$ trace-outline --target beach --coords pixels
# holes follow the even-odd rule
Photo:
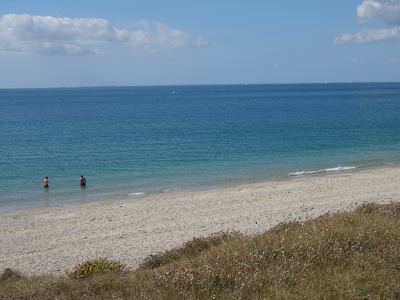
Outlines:
[[[19,211],[0,215],[0,270],[10,268],[24,275],[65,275],[65,271],[71,270],[78,264],[87,260],[102,257],[120,261],[133,269],[137,268],[148,255],[159,253],[179,246],[195,237],[207,236],[215,232],[235,230],[250,235],[264,232],[282,222],[307,220],[328,213],[351,210],[366,202],[387,203],[400,200],[400,167],[370,169],[354,172],[345,172],[321,176],[297,177],[291,179],[255,183],[221,189],[187,192],[164,193],[154,196],[131,200],[100,202],[82,205]]]

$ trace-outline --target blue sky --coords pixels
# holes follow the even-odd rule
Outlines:
[[[61,1],[57,0],[2,0],[0,15],[0,88],[63,87],[90,86],[210,84],[339,82],[358,81],[400,81],[400,0],[273,1],[267,0],[231,1],[149,0],[145,1],[123,0],[104,1],[84,0]]]

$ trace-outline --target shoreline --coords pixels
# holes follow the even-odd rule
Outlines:
[[[159,196],[164,194],[186,192],[201,192],[218,189],[226,189],[249,184],[270,182],[295,180],[300,178],[311,177],[328,176],[336,174],[343,174],[351,172],[361,172],[367,170],[374,169],[400,167],[399,163],[387,163],[383,164],[378,164],[374,165],[338,167],[324,169],[292,172],[292,173],[269,175],[265,177],[259,177],[226,181],[221,181],[202,185],[180,186],[163,190],[159,190],[143,192],[136,192],[109,194],[103,195],[81,193],[79,198],[74,197],[72,198],[61,198],[54,200],[46,197],[49,195],[43,194],[40,201],[30,201],[20,203],[0,206],[0,215],[7,214],[19,211],[29,210],[70,207],[72,206],[113,201],[124,201],[129,200],[133,201],[138,199]],[[93,186],[88,186],[89,191]]]
[[[389,166],[380,168],[363,169],[346,172],[319,174],[315,176],[303,176],[280,180],[257,182],[219,189],[210,189],[198,191],[177,191],[127,200],[116,200],[69,206],[21,210],[0,214],[0,226],[2,233],[0,237],[0,272],[9,267],[25,275],[64,275],[66,270],[71,270],[78,264],[87,260],[102,257],[120,261],[134,270],[148,256],[180,246],[187,241],[195,237],[206,236],[219,231],[237,230],[245,234],[256,234],[264,232],[282,222],[308,220],[330,212],[347,211],[367,202],[386,203],[400,200],[400,192],[398,185],[400,174],[400,166]]]

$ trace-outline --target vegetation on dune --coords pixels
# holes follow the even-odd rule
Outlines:
[[[215,233],[205,238],[194,238],[186,243],[180,248],[173,249],[169,251],[163,253],[159,253],[155,255],[151,255],[139,266],[143,269],[155,269],[162,266],[176,261],[180,261],[185,258],[190,259],[199,255],[213,247],[217,246],[226,241],[231,240],[235,238],[243,237],[242,233],[235,231],[229,232],[221,232]]]
[[[271,230],[261,235],[248,237],[236,232],[215,234],[209,237],[196,238],[179,248],[149,257],[137,271],[126,271],[119,262],[114,262],[117,272],[95,272],[78,280],[67,277],[24,277],[9,269],[0,278],[0,299],[258,299],[400,299],[400,203],[392,203],[386,205],[366,204],[350,213],[341,213],[323,216],[307,222],[295,222],[280,224]],[[85,264],[81,264],[68,274],[84,269]]]
[[[87,261],[78,265],[75,269],[69,272],[66,272],[67,276],[74,279],[82,279],[90,277],[95,275],[111,273],[116,273],[124,271],[127,267],[119,261],[111,261],[106,258],[98,258],[100,259],[95,259]]]

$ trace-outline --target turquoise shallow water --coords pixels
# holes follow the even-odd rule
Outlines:
[[[114,199],[131,198],[173,190],[207,188],[277,178],[351,170],[366,167],[391,165],[400,163],[400,83],[340,83],[334,84],[254,85],[123,87],[32,89],[0,90],[0,213],[25,208],[66,205]],[[50,188],[44,191],[41,182],[45,175],[50,177]],[[83,190],[79,186],[79,175],[87,177],[87,187]]]

